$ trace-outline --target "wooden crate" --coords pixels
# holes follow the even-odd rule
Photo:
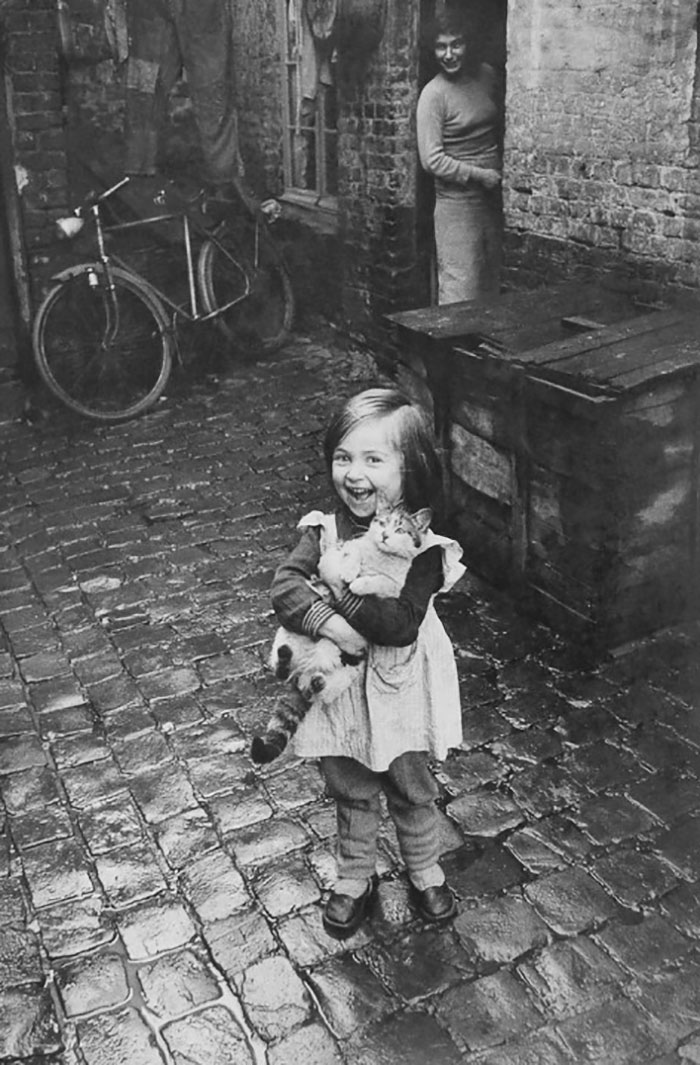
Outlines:
[[[488,578],[505,584],[556,628],[611,647],[699,613],[699,608],[700,318],[686,311],[640,307],[626,294],[567,286],[550,291],[512,294],[482,309],[463,304],[392,315],[396,331],[397,379],[405,383],[415,378],[430,391],[436,429],[445,452],[452,527],[464,546],[468,564]]]

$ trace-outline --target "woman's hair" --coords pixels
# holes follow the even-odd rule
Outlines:
[[[372,388],[359,393],[349,400],[330,422],[324,441],[324,455],[329,473],[332,466],[333,454],[348,434],[365,421],[387,417],[392,419],[392,442],[402,457],[403,502],[411,512],[429,506],[437,517],[442,513],[442,470],[434,435],[422,411],[400,392],[390,388]]]
[[[423,24],[420,35],[422,46],[430,52],[435,46],[436,38],[440,35],[446,35],[463,38],[468,48],[473,49],[476,41],[480,36],[480,20],[476,14],[450,8],[439,12]]]
[[[448,35],[458,37],[467,37],[472,27],[472,23],[463,12],[454,10],[444,10],[431,18],[424,24],[421,35],[426,46],[431,49],[434,45],[436,38],[440,35]]]

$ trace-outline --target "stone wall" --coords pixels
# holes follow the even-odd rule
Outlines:
[[[575,0],[537,0],[525,5],[510,5],[508,27],[507,119],[504,191],[510,267],[525,267],[535,280],[584,267],[621,270],[637,280],[694,286],[699,282],[700,178],[698,171],[697,5],[686,0],[622,0],[582,5]]]

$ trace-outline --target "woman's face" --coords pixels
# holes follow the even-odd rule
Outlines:
[[[434,52],[437,61],[443,72],[449,77],[454,77],[460,72],[464,64],[466,55],[466,43],[464,37],[445,33],[437,36],[435,40]]]

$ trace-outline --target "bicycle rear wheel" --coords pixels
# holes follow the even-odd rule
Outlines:
[[[213,232],[214,239],[205,241],[200,250],[197,267],[197,278],[203,304],[209,313],[233,300],[240,301],[212,321],[227,338],[235,343],[245,343],[254,337],[264,352],[276,351],[288,338],[294,319],[294,297],[291,282],[278,250],[265,228],[266,223],[258,224],[253,219],[239,218],[233,222],[223,221]],[[245,295],[246,278],[251,288]]]
[[[54,396],[77,413],[99,421],[112,422],[131,418],[150,408],[164,392],[172,366],[168,318],[155,295],[137,279],[116,267],[110,270],[114,286],[114,297],[110,294],[105,271],[101,264],[83,264],[63,277],[42,302],[35,319],[32,340],[35,360],[41,377]]]

